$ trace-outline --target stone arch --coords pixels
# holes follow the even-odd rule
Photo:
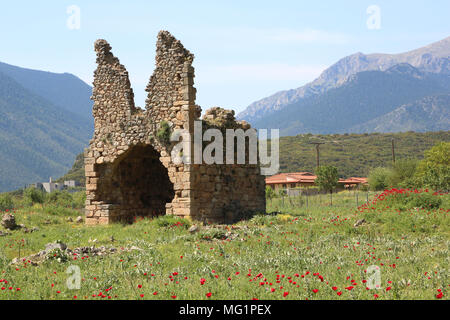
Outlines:
[[[100,177],[97,187],[96,200],[100,200],[108,207],[110,221],[115,221],[130,222],[135,216],[144,217],[150,217],[166,214],[166,204],[171,203],[175,195],[173,183],[170,181],[167,168],[160,162],[160,153],[150,145],[140,144],[132,146],[112,163],[107,163],[96,166]]]

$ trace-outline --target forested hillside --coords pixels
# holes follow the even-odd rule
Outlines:
[[[340,177],[367,176],[371,167],[388,166],[392,163],[392,138],[394,140],[396,159],[410,158],[415,159],[423,159],[424,151],[429,149],[438,142],[445,141],[450,141],[450,131],[444,131],[436,132],[418,133],[412,132],[389,134],[350,134],[316,135],[307,134],[289,137],[281,137],[280,142],[280,170],[284,172],[307,171],[314,171],[316,166],[316,148],[310,142],[325,142],[320,147],[320,163],[324,165],[331,165],[337,167]]]
[[[56,177],[62,175],[71,166],[76,155],[83,151],[88,142],[93,130],[89,120],[77,114],[64,109],[37,95],[27,89],[10,77],[0,72],[0,192],[16,189],[22,187],[26,184],[41,181],[47,181],[50,176]]]

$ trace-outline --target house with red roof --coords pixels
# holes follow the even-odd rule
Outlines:
[[[302,187],[314,186],[315,179],[318,178],[313,173],[309,172],[297,172],[293,173],[282,173],[266,178],[266,185],[271,187],[275,190],[284,189],[292,189]]]
[[[281,173],[265,178],[266,185],[271,187],[275,190],[284,189],[293,189],[298,188],[315,186],[315,181],[317,176],[310,172],[295,172],[293,173]],[[339,179],[338,183],[341,187],[346,188],[353,188],[358,186],[363,185],[368,183],[367,178],[353,177],[345,179]]]

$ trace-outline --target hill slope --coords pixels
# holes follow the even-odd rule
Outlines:
[[[360,125],[352,127],[350,131],[355,133],[374,132],[389,132],[410,131],[423,132],[429,130],[433,131],[448,130],[450,127],[450,94],[426,97],[400,107],[391,112]]]
[[[86,118],[66,110],[35,94],[10,77],[0,72],[0,191],[6,191],[21,187],[28,183],[46,180],[51,176],[62,175],[71,165],[76,155],[80,153],[87,144],[92,133],[92,126]]]
[[[14,80],[27,90],[51,102],[52,104],[70,112],[78,115],[86,119],[93,125],[92,108],[92,102],[90,98],[93,88],[72,74],[66,73],[61,74],[23,68],[0,62],[0,72],[8,76]]]
[[[314,171],[316,166],[316,149],[310,142],[325,142],[320,147],[320,163],[324,165],[332,165],[337,167],[341,177],[362,176],[367,176],[371,167],[389,166],[392,162],[391,142],[394,138],[395,144],[396,160],[408,158],[417,159],[422,159],[425,150],[442,141],[450,142],[450,132],[446,131],[436,132],[417,133],[413,132],[381,134],[377,133],[369,134],[349,134],[317,135],[307,134],[289,137],[281,137],[280,142],[280,170],[284,172],[307,171]]]

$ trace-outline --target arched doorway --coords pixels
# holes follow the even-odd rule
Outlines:
[[[97,193],[97,197],[107,203],[114,206],[114,214],[110,220],[131,221],[135,216],[146,217],[166,214],[166,203],[170,203],[174,197],[174,190],[173,185],[169,178],[167,168],[159,161],[160,155],[151,145],[137,145],[132,147],[119,157],[114,163],[102,166],[100,169],[100,178]]]

